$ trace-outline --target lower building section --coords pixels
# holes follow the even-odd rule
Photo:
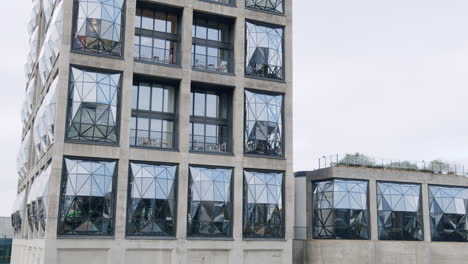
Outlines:
[[[179,239],[167,240],[91,239],[67,239],[47,240],[47,249],[37,241],[14,239],[12,264],[110,264],[152,264],[156,263],[173,264],[230,264],[275,264],[292,263],[292,241],[244,241],[200,240],[187,240]]]
[[[443,264],[447,263],[454,264],[466,264],[468,257],[468,245],[465,243],[443,242],[434,242],[382,241],[330,240],[295,240],[293,242],[294,254],[294,264],[340,264],[344,263],[349,264]]]

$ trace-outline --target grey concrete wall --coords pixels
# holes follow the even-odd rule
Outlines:
[[[285,1],[286,15],[277,15],[245,9],[245,0],[237,0],[235,7],[195,0],[167,0],[149,1],[183,8],[181,40],[181,67],[168,67],[160,65],[136,62],[133,58],[133,43],[136,0],[126,0],[125,44],[124,58],[116,59],[79,54],[70,52],[72,35],[72,10],[73,0],[62,0],[64,13],[61,54],[53,72],[59,73],[55,135],[55,142],[44,157],[33,164],[30,174],[19,185],[19,189],[27,189],[33,178],[47,163],[51,161],[51,170],[47,224],[43,234],[32,234],[28,231],[27,220],[23,221],[23,233],[14,239],[13,264],[34,263],[60,264],[87,263],[171,263],[291,263],[294,214],[294,187],[292,166],[292,0]],[[77,156],[119,159],[115,235],[110,239],[88,238],[57,238],[57,228],[63,156]],[[123,73],[120,132],[119,147],[68,143],[64,141],[68,92],[69,64],[119,71]],[[129,160],[179,163],[177,223],[178,229],[177,238],[168,240],[126,239],[125,232],[128,168]],[[179,80],[179,152],[163,151],[129,148],[131,109],[131,90],[134,74],[139,74]],[[226,166],[234,168],[233,238],[225,240],[199,240],[187,238],[186,229],[188,174],[188,164]],[[190,153],[188,143],[190,106],[190,88],[193,81],[233,86],[233,156]],[[285,171],[286,236],[284,240],[244,240],[242,234],[243,168],[248,168]],[[244,88],[284,93],[285,159],[265,158],[248,156],[243,154],[244,116]],[[235,71],[233,75],[210,73],[193,70],[191,66],[192,18],[194,11],[218,14],[235,18],[234,36]],[[285,26],[285,82],[271,81],[244,77],[245,19],[260,21]]]

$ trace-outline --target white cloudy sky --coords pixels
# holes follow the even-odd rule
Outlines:
[[[468,2],[464,0],[294,0],[294,83],[295,105],[294,160],[296,170],[311,169],[316,166],[318,156],[359,151],[378,157],[394,159],[429,160],[438,158],[468,164],[468,15]],[[0,132],[0,157],[3,174],[0,181],[0,215],[9,215],[15,192],[17,178],[15,170],[15,162],[20,136],[20,108],[25,86],[23,70],[27,48],[26,22],[28,17],[30,1],[9,1],[8,7],[1,10],[0,22],[3,39],[0,50],[0,81],[3,85],[0,100],[0,117],[4,125]]]

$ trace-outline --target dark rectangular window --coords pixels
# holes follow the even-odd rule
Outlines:
[[[177,92],[174,83],[148,79],[136,79],[133,86],[132,107],[131,132],[130,137],[130,145],[135,146],[158,148],[176,148],[176,128],[177,124],[176,119],[176,102]]]
[[[228,88],[207,86],[196,84],[192,85],[191,100],[190,133],[190,139],[189,146],[191,151],[214,152],[232,152],[231,119],[231,109],[232,91]]]
[[[216,3],[228,5],[233,5],[235,4],[235,0],[201,0],[204,1]]]
[[[139,3],[137,5],[135,21],[134,52],[134,57],[136,60],[147,61],[164,64],[180,64],[179,59],[179,50],[180,36],[179,32],[180,16],[181,12],[177,9],[163,6]]]
[[[192,33],[193,40],[192,45],[192,67],[195,68],[218,72],[233,72],[233,20],[221,17],[208,15],[194,14]]]

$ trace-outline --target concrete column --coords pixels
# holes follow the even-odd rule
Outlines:
[[[369,192],[368,197],[369,201],[368,203],[369,207],[370,219],[369,225],[370,223],[370,236],[371,240],[378,240],[378,226],[377,199],[377,191],[376,180],[374,179],[370,179],[368,183],[369,184],[368,188]]]
[[[428,184],[426,183],[422,183],[421,186],[422,209],[423,215],[423,221],[424,237],[424,241],[427,242],[431,242],[430,221],[430,216],[429,197]]]

